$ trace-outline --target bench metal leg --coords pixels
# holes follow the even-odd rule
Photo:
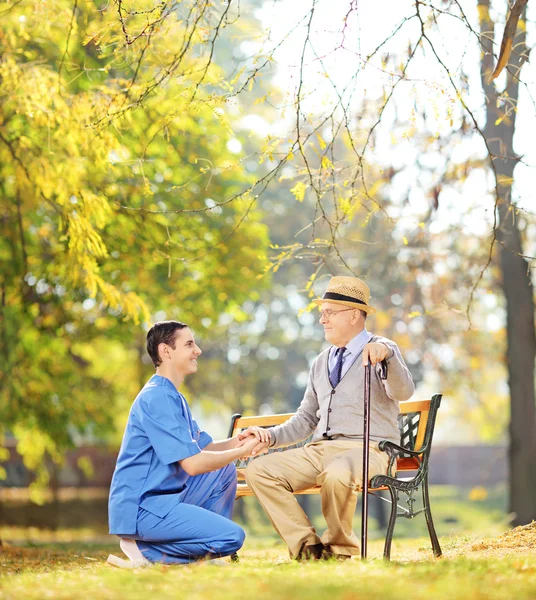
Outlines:
[[[397,517],[397,511],[398,495],[396,491],[393,487],[389,486],[389,490],[391,497],[391,511],[388,525],[387,529],[383,556],[385,560],[390,560],[391,545],[394,532],[394,529]]]
[[[442,555],[442,551],[440,546],[433,522],[430,504],[428,488],[428,481],[427,477],[422,481],[423,501],[426,521],[428,529],[433,550],[434,556],[438,557]]]

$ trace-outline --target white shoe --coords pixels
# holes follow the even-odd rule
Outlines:
[[[144,560],[145,558],[138,546],[136,540],[127,538],[122,538],[120,541],[120,547],[123,552],[131,561],[135,561]]]
[[[109,555],[107,561],[109,564],[119,568],[128,569],[145,568],[151,566],[152,564],[151,562],[144,558],[136,560],[125,560],[118,557],[114,555]]]

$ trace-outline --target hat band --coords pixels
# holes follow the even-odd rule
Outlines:
[[[366,303],[358,299],[348,296],[332,292],[326,292],[323,296],[322,300],[336,300],[349,302],[356,303],[367,306]]]

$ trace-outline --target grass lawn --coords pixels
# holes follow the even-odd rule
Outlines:
[[[406,597],[416,600],[497,599],[536,599],[536,523],[493,538],[459,537],[441,537],[444,558],[433,559],[427,538],[403,539],[393,543],[392,563],[381,561],[382,541],[376,540],[369,545],[369,561],[298,563],[289,561],[284,545],[271,539],[249,537],[241,553],[240,563],[217,566],[202,563],[186,566],[155,566],[134,571],[122,571],[109,566],[105,561],[109,552],[120,553],[114,539],[105,537],[90,542],[84,532],[76,532],[76,539],[66,541],[69,534],[40,534],[38,541],[22,541],[22,532],[8,529],[0,530],[0,535],[8,542],[0,552],[0,598],[9,600],[54,598],[59,599],[82,598],[145,600],[149,598],[232,599],[251,597],[256,600],[299,599],[372,599],[378,597],[399,600]]]

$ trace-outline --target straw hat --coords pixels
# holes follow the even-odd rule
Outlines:
[[[327,289],[322,298],[316,298],[313,302],[318,305],[324,302],[329,302],[358,309],[363,311],[370,315],[375,313],[376,309],[368,305],[370,297],[370,291],[367,285],[358,278],[345,276],[337,276],[331,278]]]

